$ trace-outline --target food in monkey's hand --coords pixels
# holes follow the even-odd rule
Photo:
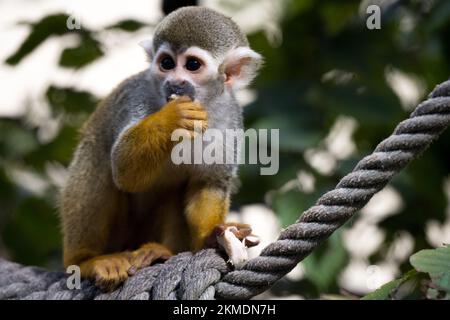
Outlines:
[[[249,234],[248,235],[244,234],[235,226],[228,226],[217,231],[216,235],[217,239],[217,243],[224,249],[229,258],[229,262],[234,266],[238,268],[242,266],[248,259],[248,255],[247,248],[255,246],[259,243],[259,239],[257,236]]]

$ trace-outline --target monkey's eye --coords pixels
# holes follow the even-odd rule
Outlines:
[[[186,69],[190,71],[194,71],[198,70],[201,66],[201,62],[198,60],[194,58],[189,58],[186,62],[186,66],[185,64]]]
[[[160,67],[164,70],[170,70],[175,68],[175,63],[173,59],[171,57],[167,56],[160,61]]]

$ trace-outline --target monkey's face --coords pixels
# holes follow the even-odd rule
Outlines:
[[[218,71],[219,63],[206,51],[196,47],[192,47],[181,50],[173,50],[167,45],[163,45],[156,53],[151,63],[150,71],[158,89],[159,89],[162,96],[167,102],[172,95],[184,96],[188,96],[193,100],[204,101],[211,93],[211,84],[216,83],[219,77]]]
[[[160,91],[161,97],[167,102],[173,95],[184,96],[189,96],[192,100],[196,100],[206,105],[210,101],[226,92],[240,88],[248,84],[254,76],[258,67],[261,62],[261,56],[247,47],[241,47],[230,50],[222,55],[222,57],[215,57],[209,52],[198,47],[191,47],[174,50],[173,47],[166,43],[160,46],[157,51],[150,54],[151,60],[150,73],[155,85]]]

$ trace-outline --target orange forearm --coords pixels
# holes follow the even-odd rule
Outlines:
[[[128,129],[122,134],[113,154],[114,176],[116,182],[119,188],[125,191],[132,192],[142,191],[146,186],[150,185],[159,174],[163,164],[170,153],[171,144],[170,137],[175,120],[170,119],[164,112],[160,111],[145,118],[135,125]]]
[[[185,213],[191,236],[191,250],[199,250],[203,248],[205,244],[205,240],[211,233],[216,226],[224,223],[229,207],[229,195],[222,189],[211,187],[199,187],[192,190],[189,195]]]

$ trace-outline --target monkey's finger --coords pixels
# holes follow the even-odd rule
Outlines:
[[[109,268],[99,268],[96,273],[95,276],[95,285],[105,291],[110,291],[113,285],[112,281],[111,281]]]
[[[120,266],[116,266],[117,278],[117,282],[120,283],[124,282],[128,277],[128,271],[129,267],[126,267],[126,265],[122,265]]]
[[[181,96],[180,96],[175,99],[176,102],[179,103],[188,102],[192,102],[192,100],[189,96],[185,95]]]
[[[168,250],[159,248],[157,249],[149,250],[147,254],[145,254],[142,262],[141,263],[141,267],[145,267],[151,265],[154,261],[159,260],[165,260],[169,259],[172,255],[172,253]]]
[[[197,129],[200,129],[203,133],[208,127],[208,123],[206,122],[208,121],[183,119],[178,122],[178,125],[182,128],[189,130],[196,130],[201,131]]]
[[[128,274],[132,275],[136,273],[137,271],[138,270],[144,267],[151,265],[158,257],[155,255],[155,251],[151,249],[148,250],[144,249],[140,249],[137,254],[133,261],[131,266],[128,271]]]
[[[127,272],[128,276],[132,276],[136,274],[135,273],[139,270],[138,269],[136,266],[132,265],[128,270]]]
[[[161,260],[165,261],[169,259],[172,255],[172,254],[169,250],[163,249],[159,250],[155,250],[154,254],[155,258],[155,260]]]
[[[253,247],[259,244],[260,242],[260,238],[254,235],[250,235],[245,238],[245,245],[250,248],[251,247]]]
[[[207,120],[207,113],[204,111],[187,110],[183,110],[182,112],[181,110],[181,115],[184,119],[201,120]]]
[[[158,258],[156,254],[156,252],[150,252],[149,254],[145,255],[145,256],[141,264],[140,268],[147,267],[145,266],[150,266],[153,262],[157,260]]]
[[[135,274],[138,270],[143,268],[144,267],[151,265],[154,260],[152,256],[148,256],[140,255],[140,260],[133,263],[131,267],[128,270],[128,275],[131,276]]]
[[[200,111],[204,111],[204,110],[203,106],[199,103],[193,102],[182,102],[184,103],[180,103],[177,105],[180,110],[185,110]]]
[[[251,229],[250,225],[242,223],[238,223],[230,222],[231,223],[226,223],[226,227],[230,228],[230,231],[233,232],[236,237],[240,240],[242,240],[248,236],[250,236],[252,232],[252,227]]]
[[[116,288],[123,282],[128,278],[128,272],[127,274],[128,269],[126,265],[121,261],[114,261],[114,263],[110,266],[109,271],[109,275],[106,284],[109,290],[113,290]]]
[[[241,229],[231,230],[235,235],[237,238],[241,240],[251,235],[252,231],[252,229],[250,228],[243,228]]]
[[[224,224],[226,225],[224,226],[233,226],[237,228],[237,229],[250,228],[252,227],[249,224],[237,222],[228,222]]]
[[[95,280],[99,279],[99,280],[103,279],[107,279],[109,275],[109,271],[107,267],[102,264],[100,265],[95,265],[93,266],[91,271],[91,275]]]
[[[121,282],[125,281],[128,277],[128,272],[129,270],[132,266],[130,262],[131,257],[129,259],[122,261],[121,265],[118,268],[118,270],[120,281]]]
[[[140,269],[145,259],[145,255],[146,254],[140,253],[132,260],[131,266],[128,271],[129,274],[130,272],[133,274],[139,269]]]

